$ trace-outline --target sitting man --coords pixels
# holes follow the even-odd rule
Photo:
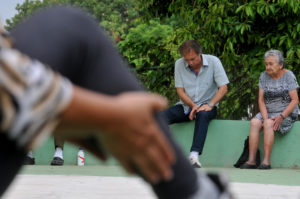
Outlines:
[[[42,142],[59,122],[59,126],[55,130],[54,135],[62,139],[77,144],[103,160],[110,153],[119,161],[126,171],[139,175],[151,185],[158,199],[207,199],[230,198],[226,184],[221,178],[217,182],[215,176],[210,177],[201,172],[196,172],[191,166],[181,150],[172,137],[167,125],[159,113],[167,104],[166,100],[158,96],[147,94],[143,89],[139,82],[125,65],[107,37],[95,21],[79,8],[67,7],[53,7],[36,13],[16,26],[12,31],[13,39],[0,30],[0,142],[0,149],[6,152],[0,167],[0,198],[18,172],[22,165],[26,152]]]
[[[227,85],[229,81],[220,60],[216,57],[211,55],[202,54],[202,50],[200,44],[194,40],[187,40],[178,48],[182,57],[175,62],[175,85],[180,101],[175,105],[163,112],[169,124],[181,122],[184,122],[195,119],[195,123],[194,136],[190,154],[190,161],[194,168],[201,168],[201,164],[198,159],[198,156],[201,155],[206,137],[209,122],[216,117],[218,102],[224,97],[227,92]]]

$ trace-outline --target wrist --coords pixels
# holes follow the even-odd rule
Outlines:
[[[208,106],[211,108],[214,108],[214,105],[210,102],[208,102]]]
[[[280,117],[284,120],[286,117],[282,114],[280,114]]]
[[[193,104],[191,107],[190,105],[191,109],[196,108],[198,108],[198,105],[197,104]]]

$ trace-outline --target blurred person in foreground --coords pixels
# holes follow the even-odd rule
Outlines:
[[[67,6],[50,8],[37,13],[20,24],[11,32],[13,40],[13,49],[6,35],[2,33],[1,40],[0,65],[1,103],[1,122],[0,145],[2,150],[8,151],[5,162],[1,167],[0,195],[2,194],[19,170],[21,166],[27,150],[32,148],[41,143],[59,122],[54,135],[63,139],[79,145],[92,152],[99,158],[105,160],[107,153],[112,154],[129,173],[137,174],[149,182],[158,198],[198,199],[205,198],[211,199],[229,197],[225,187],[214,177],[209,177],[201,172],[197,174],[171,136],[167,125],[158,113],[167,106],[166,100],[156,95],[147,94],[134,76],[124,64],[109,40],[95,21],[79,9]]]

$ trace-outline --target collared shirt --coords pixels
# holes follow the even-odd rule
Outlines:
[[[73,91],[71,82],[57,73],[53,71],[48,67],[36,60],[33,60],[16,50],[11,48],[12,44],[8,36],[3,33],[0,26],[0,113],[0,133],[6,134],[7,138],[16,142],[18,147],[23,148],[30,149],[43,141],[51,132],[59,121],[59,117],[71,101]]]
[[[202,61],[203,65],[197,75],[188,65],[183,58],[178,59],[175,64],[175,88],[184,88],[185,92],[190,98],[190,99],[199,106],[203,104],[207,104],[215,95],[219,87],[229,83],[229,81],[221,62],[216,56],[210,55],[202,54]],[[181,99],[177,104],[182,104],[184,108],[185,113],[188,114],[190,109]]]

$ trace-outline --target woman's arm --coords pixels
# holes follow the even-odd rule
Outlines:
[[[280,127],[281,122],[292,112],[299,102],[298,93],[297,94],[297,89],[290,91],[289,93],[291,100],[291,101],[287,107],[284,110],[281,114],[282,115],[278,115],[272,118],[274,121],[274,125],[273,129],[276,130],[278,130]]]
[[[285,119],[291,112],[292,114],[292,112],[298,104],[299,103],[298,92],[297,94],[297,89],[290,91],[289,93],[291,100],[291,101],[284,111],[283,110],[282,114]]]
[[[193,120],[198,108],[198,105],[194,103],[186,93],[184,88],[176,88],[177,93],[180,99],[187,105],[191,108],[191,111],[189,115],[189,119],[192,120]]]
[[[264,97],[264,93],[263,89],[259,88],[258,101],[259,109],[262,116],[263,120],[267,120],[268,119],[268,115],[265,103]]]

